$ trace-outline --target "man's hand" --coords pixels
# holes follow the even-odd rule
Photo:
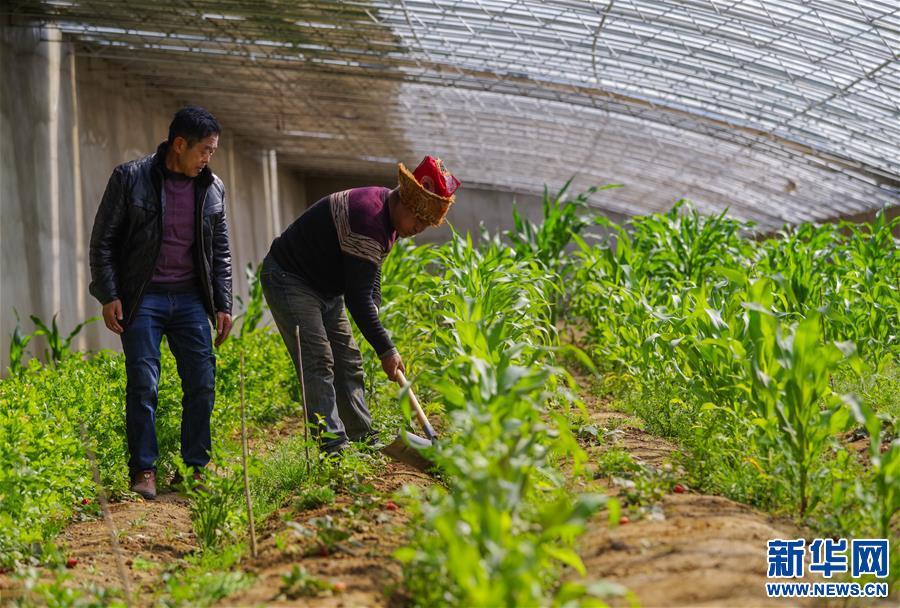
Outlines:
[[[400,355],[395,352],[388,355],[381,359],[383,369],[390,380],[395,382],[399,381],[397,374],[397,370],[401,371],[405,375],[406,371]]]
[[[120,323],[123,319],[123,314],[121,301],[120,299],[116,299],[103,305],[102,310],[102,314],[105,325],[111,331],[117,334],[122,334],[124,330]]]
[[[217,335],[215,341],[215,346],[218,347],[226,340],[232,328],[232,318],[230,314],[223,312],[217,312],[216,319],[216,327]]]

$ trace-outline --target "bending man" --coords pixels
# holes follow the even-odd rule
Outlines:
[[[398,188],[376,187],[357,188],[332,194],[314,204],[275,239],[263,263],[261,277],[264,293],[278,328],[297,369],[300,370],[294,327],[300,327],[303,378],[306,390],[307,413],[324,452],[333,454],[345,448],[349,441],[366,441],[373,435],[371,416],[365,402],[362,359],[344,309],[345,305],[367,341],[373,346],[389,379],[396,380],[398,370],[405,372],[401,357],[379,319],[381,265],[398,237],[411,237],[430,227],[442,224],[460,182],[447,171],[440,160],[428,156],[412,174],[400,163]],[[327,438],[320,437],[327,430]]]

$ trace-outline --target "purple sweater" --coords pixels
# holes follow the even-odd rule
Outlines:
[[[283,269],[300,277],[310,286],[325,297],[344,295],[347,307],[363,335],[379,356],[384,356],[395,349],[379,319],[377,306],[381,304],[380,283],[380,266],[398,237],[390,220],[387,201],[390,190],[382,187],[368,187],[349,190],[333,194],[318,201],[289,226],[272,244],[270,253]]]
[[[197,281],[197,275],[193,254],[193,247],[195,235],[195,196],[194,179],[166,170],[164,182],[164,207],[162,241],[151,283],[168,285],[177,284],[189,284]]]

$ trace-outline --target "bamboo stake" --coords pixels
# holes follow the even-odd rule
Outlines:
[[[251,549],[252,558],[257,558],[257,546],[253,511],[248,472],[248,444],[246,422],[246,415],[244,385],[244,351],[242,346],[240,350],[240,390],[241,412],[242,457],[244,487],[247,509]]]
[[[131,588],[121,549],[118,542],[117,531],[109,509],[105,490],[101,482],[96,456],[89,443],[86,429],[83,421],[79,426],[86,455],[91,464],[93,480],[97,488],[97,496],[103,518],[108,531],[112,550],[115,558],[117,570],[125,595],[125,602],[129,607],[133,604]]]
[[[297,350],[297,355],[299,372],[301,389],[301,394],[304,420],[303,423],[304,431],[307,474],[310,475],[309,439],[309,431],[308,427],[309,423],[307,408],[307,403],[305,389],[305,382],[303,376],[302,353],[301,349],[300,330],[299,325],[295,325],[295,335]]]

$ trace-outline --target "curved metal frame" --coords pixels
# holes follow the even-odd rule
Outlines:
[[[279,159],[307,172],[392,172],[395,159],[410,162],[427,153],[440,153],[465,183],[532,193],[576,175],[575,187],[614,182],[628,186],[596,197],[597,206],[628,214],[665,209],[683,195],[710,213],[729,207],[735,216],[758,221],[761,228],[857,213],[898,201],[900,190],[900,5],[890,0],[828,0],[824,1],[704,0],[422,0],[338,2],[224,1],[11,0],[3,11],[22,18],[55,22],[82,56],[101,59],[115,76],[142,79],[181,100],[188,90],[244,136],[278,151]]]

